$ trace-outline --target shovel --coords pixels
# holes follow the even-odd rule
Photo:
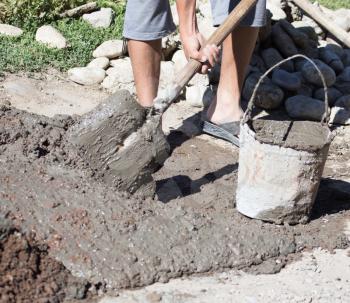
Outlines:
[[[169,146],[161,130],[161,118],[163,114],[179,95],[183,89],[197,72],[201,69],[203,63],[190,58],[187,64],[177,76],[173,86],[168,89],[165,97],[155,99],[153,107],[149,110],[142,108],[127,91],[120,91],[101,104],[94,110],[83,116],[69,131],[68,139],[78,150],[82,157],[94,171],[96,176],[106,183],[113,186],[118,190],[125,191],[132,193],[138,192],[146,196],[154,194],[155,183],[151,175],[163,164],[169,155]],[[252,8],[258,0],[241,0],[240,2],[227,18],[208,40],[206,44],[220,45]]]

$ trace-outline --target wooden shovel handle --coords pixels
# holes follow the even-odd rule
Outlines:
[[[325,14],[316,7],[306,0],[292,0],[296,5],[304,11],[313,19],[319,24],[326,29],[336,37],[341,42],[348,47],[350,47],[350,33],[348,33],[334,22],[335,21],[330,20]]]
[[[217,29],[210,37],[205,44],[213,44],[217,46],[221,45],[226,38],[246,15],[252,8],[257,2],[257,0],[241,0],[240,2],[227,18]],[[187,64],[179,74],[176,78],[175,83],[178,96],[182,90],[188,83],[196,73],[201,69],[202,63],[197,61],[193,59],[190,59]]]

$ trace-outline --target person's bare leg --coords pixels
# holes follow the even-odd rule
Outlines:
[[[161,40],[146,41],[128,40],[128,49],[131,60],[133,71],[138,101],[143,107],[149,107],[153,105],[153,101],[157,94],[159,82],[160,72],[161,50]]]
[[[241,92],[247,68],[252,56],[257,38],[259,29],[251,27],[238,27],[226,39],[223,44],[223,49],[222,58],[220,79],[217,94],[209,108],[207,113],[208,117],[212,122],[218,124],[239,121],[242,115],[242,110],[240,104]]]

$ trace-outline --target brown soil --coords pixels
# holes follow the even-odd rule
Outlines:
[[[25,235],[10,225],[2,217],[0,224],[0,303],[24,303],[28,302],[47,303],[53,303],[66,301],[76,299],[82,299],[87,298],[90,285],[87,281],[81,280],[72,276],[70,272],[60,263],[49,257],[47,246],[36,241],[33,234]]]

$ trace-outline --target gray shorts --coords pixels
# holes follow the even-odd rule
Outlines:
[[[165,37],[175,31],[176,27],[173,21],[169,1],[167,0],[128,0],[126,10],[125,16],[123,36],[128,39],[147,41],[148,40],[155,40]],[[216,26],[220,25],[240,1],[241,0],[210,0],[211,2],[213,21],[213,25]],[[260,27],[264,26],[266,21],[266,0],[258,0],[256,7],[254,7],[242,21],[240,26]]]

